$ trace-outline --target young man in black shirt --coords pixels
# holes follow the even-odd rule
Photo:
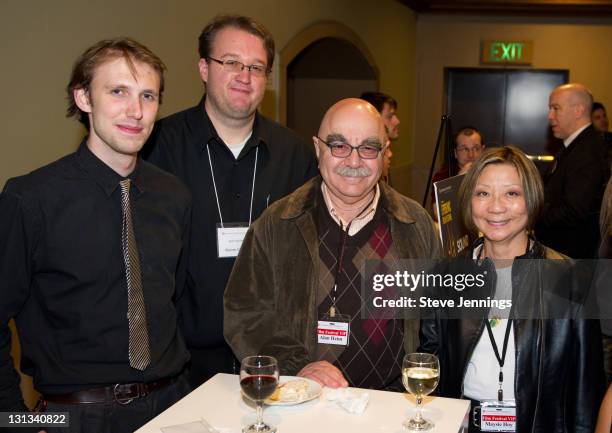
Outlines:
[[[174,304],[184,280],[182,253],[186,250],[191,210],[190,194],[177,178],[136,157],[152,130],[162,94],[164,66],[158,57],[138,42],[125,38],[101,41],[84,52],[75,64],[68,87],[69,115],[79,117],[90,132],[76,152],[29,174],[9,180],[0,196],[0,399],[0,412],[25,410],[11,358],[8,320],[15,318],[22,346],[21,368],[33,377],[36,389],[43,395],[37,410],[70,413],[70,428],[57,431],[132,432],[190,391],[182,372],[189,356],[177,326],[177,315]]]

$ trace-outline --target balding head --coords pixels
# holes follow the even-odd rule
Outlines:
[[[571,83],[559,86],[553,92],[566,92],[570,99],[571,103],[575,104],[580,105],[586,108],[587,116],[591,111],[593,103],[593,98],[592,94],[589,89],[585,86],[581,84],[577,83]]]
[[[384,124],[378,111],[369,103],[361,99],[349,98],[340,101],[333,105],[326,113],[321,123],[317,137],[313,137],[321,174],[330,194],[346,205],[359,204],[371,194],[382,172],[383,162],[382,156],[386,143]],[[351,151],[349,155],[344,157],[335,155],[343,155],[342,150]],[[361,147],[361,153],[346,146]]]
[[[384,134],[384,126],[380,115],[374,106],[364,100],[356,98],[348,98],[339,101],[330,107],[325,114],[322,120],[318,133],[319,137],[323,138],[333,126],[344,128],[348,125],[344,124],[347,121],[355,126],[359,123],[355,120],[359,117],[366,122],[375,123],[380,130],[380,134]]]
[[[592,94],[586,86],[576,83],[571,83],[560,86],[554,89],[549,98],[549,107],[548,118],[551,124],[553,134],[558,138],[565,139],[572,135],[577,130],[591,122],[590,116],[593,100]]]

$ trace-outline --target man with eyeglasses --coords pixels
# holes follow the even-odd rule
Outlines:
[[[465,126],[460,128],[454,136],[455,148],[453,152],[454,158],[450,166],[445,162],[434,175],[432,179],[432,184],[439,181],[447,178],[453,176],[466,173],[474,162],[479,158],[484,148],[481,131],[471,126]],[[433,205],[435,200],[435,193],[432,185],[431,192],[431,200]]]
[[[218,372],[237,373],[237,363],[223,336],[223,292],[235,259],[247,229],[269,205],[293,191],[317,173],[316,158],[306,143],[293,132],[257,113],[257,108],[262,100],[274,57],[274,43],[272,35],[261,24],[249,17],[233,15],[215,17],[203,30],[199,38],[199,74],[206,87],[206,93],[198,105],[159,121],[148,144],[149,160],[183,180],[193,194],[193,217],[186,293],[180,306],[182,328],[191,356],[191,380],[194,388]]]
[[[481,133],[476,128],[470,127],[464,127],[458,131],[455,137],[455,142],[456,146],[454,151],[454,155],[458,165],[458,172],[455,174],[462,174],[468,171],[471,166],[480,156],[484,148]]]
[[[377,110],[364,100],[350,98],[336,103],[325,114],[318,133],[313,139],[319,161],[320,175],[269,208],[248,232],[226,288],[224,333],[228,342],[238,357],[257,352],[277,357],[282,374],[307,377],[329,387],[353,386],[377,389],[401,389],[401,363],[404,351],[414,351],[418,345],[418,320],[380,320],[361,291],[363,266],[366,260],[394,261],[409,258],[434,258],[440,255],[439,241],[430,218],[423,208],[410,199],[401,195],[380,179],[387,142],[383,122]]]

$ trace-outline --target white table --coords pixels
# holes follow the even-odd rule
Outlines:
[[[410,415],[414,414],[414,398],[406,393],[398,393],[352,388],[355,393],[370,392],[369,404],[364,414],[358,415],[348,413],[334,403],[320,399],[294,406],[266,406],[264,412],[264,421],[278,428],[278,433],[310,433],[317,432],[344,433],[375,433],[379,432],[402,433],[402,422]],[[218,374],[139,429],[136,433],[160,433],[162,427],[188,423],[204,419],[222,433],[240,433],[243,426],[255,420],[255,409],[244,401],[241,395],[238,375]],[[436,397],[424,398],[423,415],[436,423],[432,433],[456,433],[467,420],[469,401]]]

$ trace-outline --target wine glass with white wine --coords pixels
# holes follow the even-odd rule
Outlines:
[[[414,417],[406,420],[403,424],[404,429],[408,431],[426,431],[434,428],[434,423],[422,417],[421,408],[422,398],[432,392],[437,387],[439,378],[439,363],[438,359],[435,355],[423,353],[411,353],[404,356],[402,368],[402,374],[403,384],[407,391],[416,396],[416,413]]]

